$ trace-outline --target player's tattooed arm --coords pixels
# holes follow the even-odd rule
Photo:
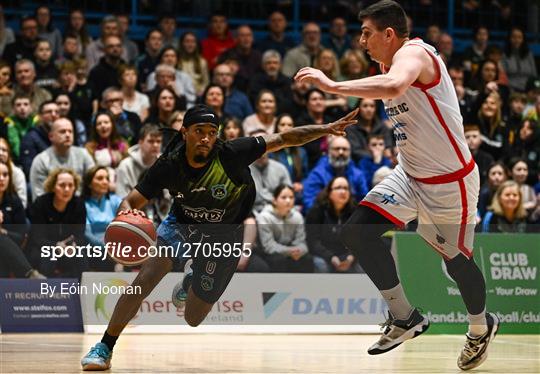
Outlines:
[[[284,132],[270,135],[263,136],[267,146],[266,148],[267,152],[274,152],[284,148],[295,146],[300,146],[314,140],[326,135],[330,135],[345,136],[345,128],[353,124],[357,123],[356,117],[358,113],[358,109],[356,109],[345,116],[334,122],[322,125],[312,125],[300,126]]]

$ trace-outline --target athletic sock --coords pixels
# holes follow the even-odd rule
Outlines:
[[[468,335],[472,337],[477,337],[483,335],[487,330],[487,325],[486,314],[485,309],[482,313],[474,315],[468,313],[469,324]]]
[[[409,317],[413,308],[409,302],[405,294],[401,283],[398,283],[398,285],[390,289],[380,291],[388,306],[391,313],[396,319],[405,320]]]
[[[107,333],[107,331],[106,331],[103,336],[101,342],[105,344],[109,349],[112,352],[118,338],[118,336],[112,336]]]

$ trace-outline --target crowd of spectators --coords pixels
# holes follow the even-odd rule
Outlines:
[[[176,19],[170,15],[159,18],[158,27],[149,31],[140,46],[128,37],[129,17],[124,14],[102,18],[99,36],[95,39],[88,33],[83,10],[71,10],[63,34],[53,24],[49,7],[41,5],[32,16],[21,17],[17,34],[7,27],[0,13],[0,276],[33,277],[78,276],[85,270],[123,270],[117,264],[84,258],[64,258],[54,262],[40,258],[41,245],[104,245],[104,231],[123,199],[162,152],[174,132],[182,127],[183,112],[199,101],[212,107],[221,119],[220,139],[226,140],[285,131],[296,126],[330,123],[358,105],[360,109],[358,123],[347,129],[347,137],[325,137],[302,146],[263,156],[250,166],[257,190],[253,216],[246,221],[244,240],[254,244],[254,256],[240,259],[239,271],[310,272],[361,272],[355,258],[339,241],[339,231],[359,200],[395,166],[397,153],[390,124],[381,101],[329,95],[306,84],[292,81],[292,76],[303,66],[315,66],[335,80],[356,79],[379,73],[377,65],[369,61],[357,42],[358,35],[348,32],[346,19],[340,16],[330,19],[330,32],[324,36],[317,22],[304,23],[301,42],[297,46],[286,32],[287,18],[277,10],[268,15],[268,34],[256,41],[251,26],[244,24],[231,31],[224,13],[210,15],[207,38],[199,40],[195,31],[178,35]],[[477,26],[473,42],[463,53],[454,52],[452,36],[432,24],[423,39],[434,45],[447,65],[459,101],[467,143],[480,170],[481,184],[477,230],[493,232],[534,232],[540,218],[540,80],[537,66],[520,27],[510,27],[504,48],[490,42],[489,28]],[[150,202],[143,210],[157,225],[166,217],[172,199],[166,190],[160,198]]]

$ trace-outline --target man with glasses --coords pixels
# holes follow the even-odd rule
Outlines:
[[[90,70],[88,81],[91,88],[94,100],[99,99],[105,89],[112,86],[118,86],[118,67],[126,62],[122,59],[123,49],[121,38],[115,35],[110,35],[104,41],[105,55],[100,59],[98,64]]]
[[[15,42],[7,45],[4,51],[3,58],[6,61],[13,67],[16,61],[23,59],[32,59],[34,55],[34,51],[38,40],[38,27],[37,20],[33,17],[27,16],[20,19],[20,33],[16,38]]]
[[[310,172],[304,182],[304,191],[303,193],[304,207],[307,211],[314,204],[317,196],[332,179],[337,176],[344,176],[349,182],[352,196],[359,202],[368,192],[368,185],[364,173],[351,161],[351,147],[349,141],[344,137],[334,137],[329,140],[329,154],[320,158],[317,164]]]
[[[302,68],[308,66],[313,66],[314,59],[318,55],[322,48],[321,41],[321,33],[320,28],[315,22],[309,22],[304,25],[302,33],[303,39],[302,44],[288,51],[284,58],[282,71],[285,76],[292,77]]]
[[[113,16],[106,16],[101,23],[101,35],[99,39],[95,40],[89,44],[86,50],[86,58],[88,65],[88,69],[91,69],[98,64],[100,60],[106,53],[105,47],[105,43],[106,39],[110,36],[116,36],[120,37],[120,28],[119,23],[117,18]],[[122,59],[130,63],[129,57],[125,48],[122,48],[121,55]]]

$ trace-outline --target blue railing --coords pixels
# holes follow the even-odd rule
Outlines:
[[[271,10],[277,7],[284,11],[289,20],[288,31],[295,39],[300,40],[300,32],[303,22],[312,19],[316,20],[324,32],[328,30],[328,22],[333,14],[347,15],[350,30],[355,31],[361,27],[355,20],[358,9],[346,8],[354,5],[341,5],[348,2],[313,0],[162,0],[158,1],[120,0],[99,2],[86,0],[79,0],[76,5],[85,10],[89,31],[94,36],[99,35],[99,23],[105,15],[120,11],[130,15],[130,25],[129,36],[135,40],[142,40],[149,29],[156,26],[157,13],[164,12],[175,14],[179,25],[178,33],[188,30],[195,30],[200,37],[205,37],[208,15],[213,11],[219,8],[229,15],[229,24],[233,27],[242,24],[248,24],[253,27],[256,38],[266,33],[267,16]],[[404,2],[413,4],[406,9],[412,15],[415,35],[423,35],[429,23],[435,22],[454,37],[455,51],[462,51],[472,42],[471,20],[467,21],[468,14],[461,8],[462,1],[458,0],[435,1],[428,7],[421,7],[416,1]],[[12,0],[3,2],[5,14],[9,25],[17,31],[19,17],[26,14],[31,14],[40,3],[48,3],[52,11],[54,24],[62,31],[67,19],[69,6],[73,1],[50,0],[43,2]],[[512,2],[514,23],[518,23],[527,30],[527,37],[531,47],[536,56],[540,56],[540,30],[538,25],[540,18],[540,1],[536,0],[527,1],[519,0]],[[481,12],[477,18],[481,22],[490,22],[501,17],[496,8]],[[493,42],[503,44],[508,28],[500,27],[491,30],[491,38]]]

